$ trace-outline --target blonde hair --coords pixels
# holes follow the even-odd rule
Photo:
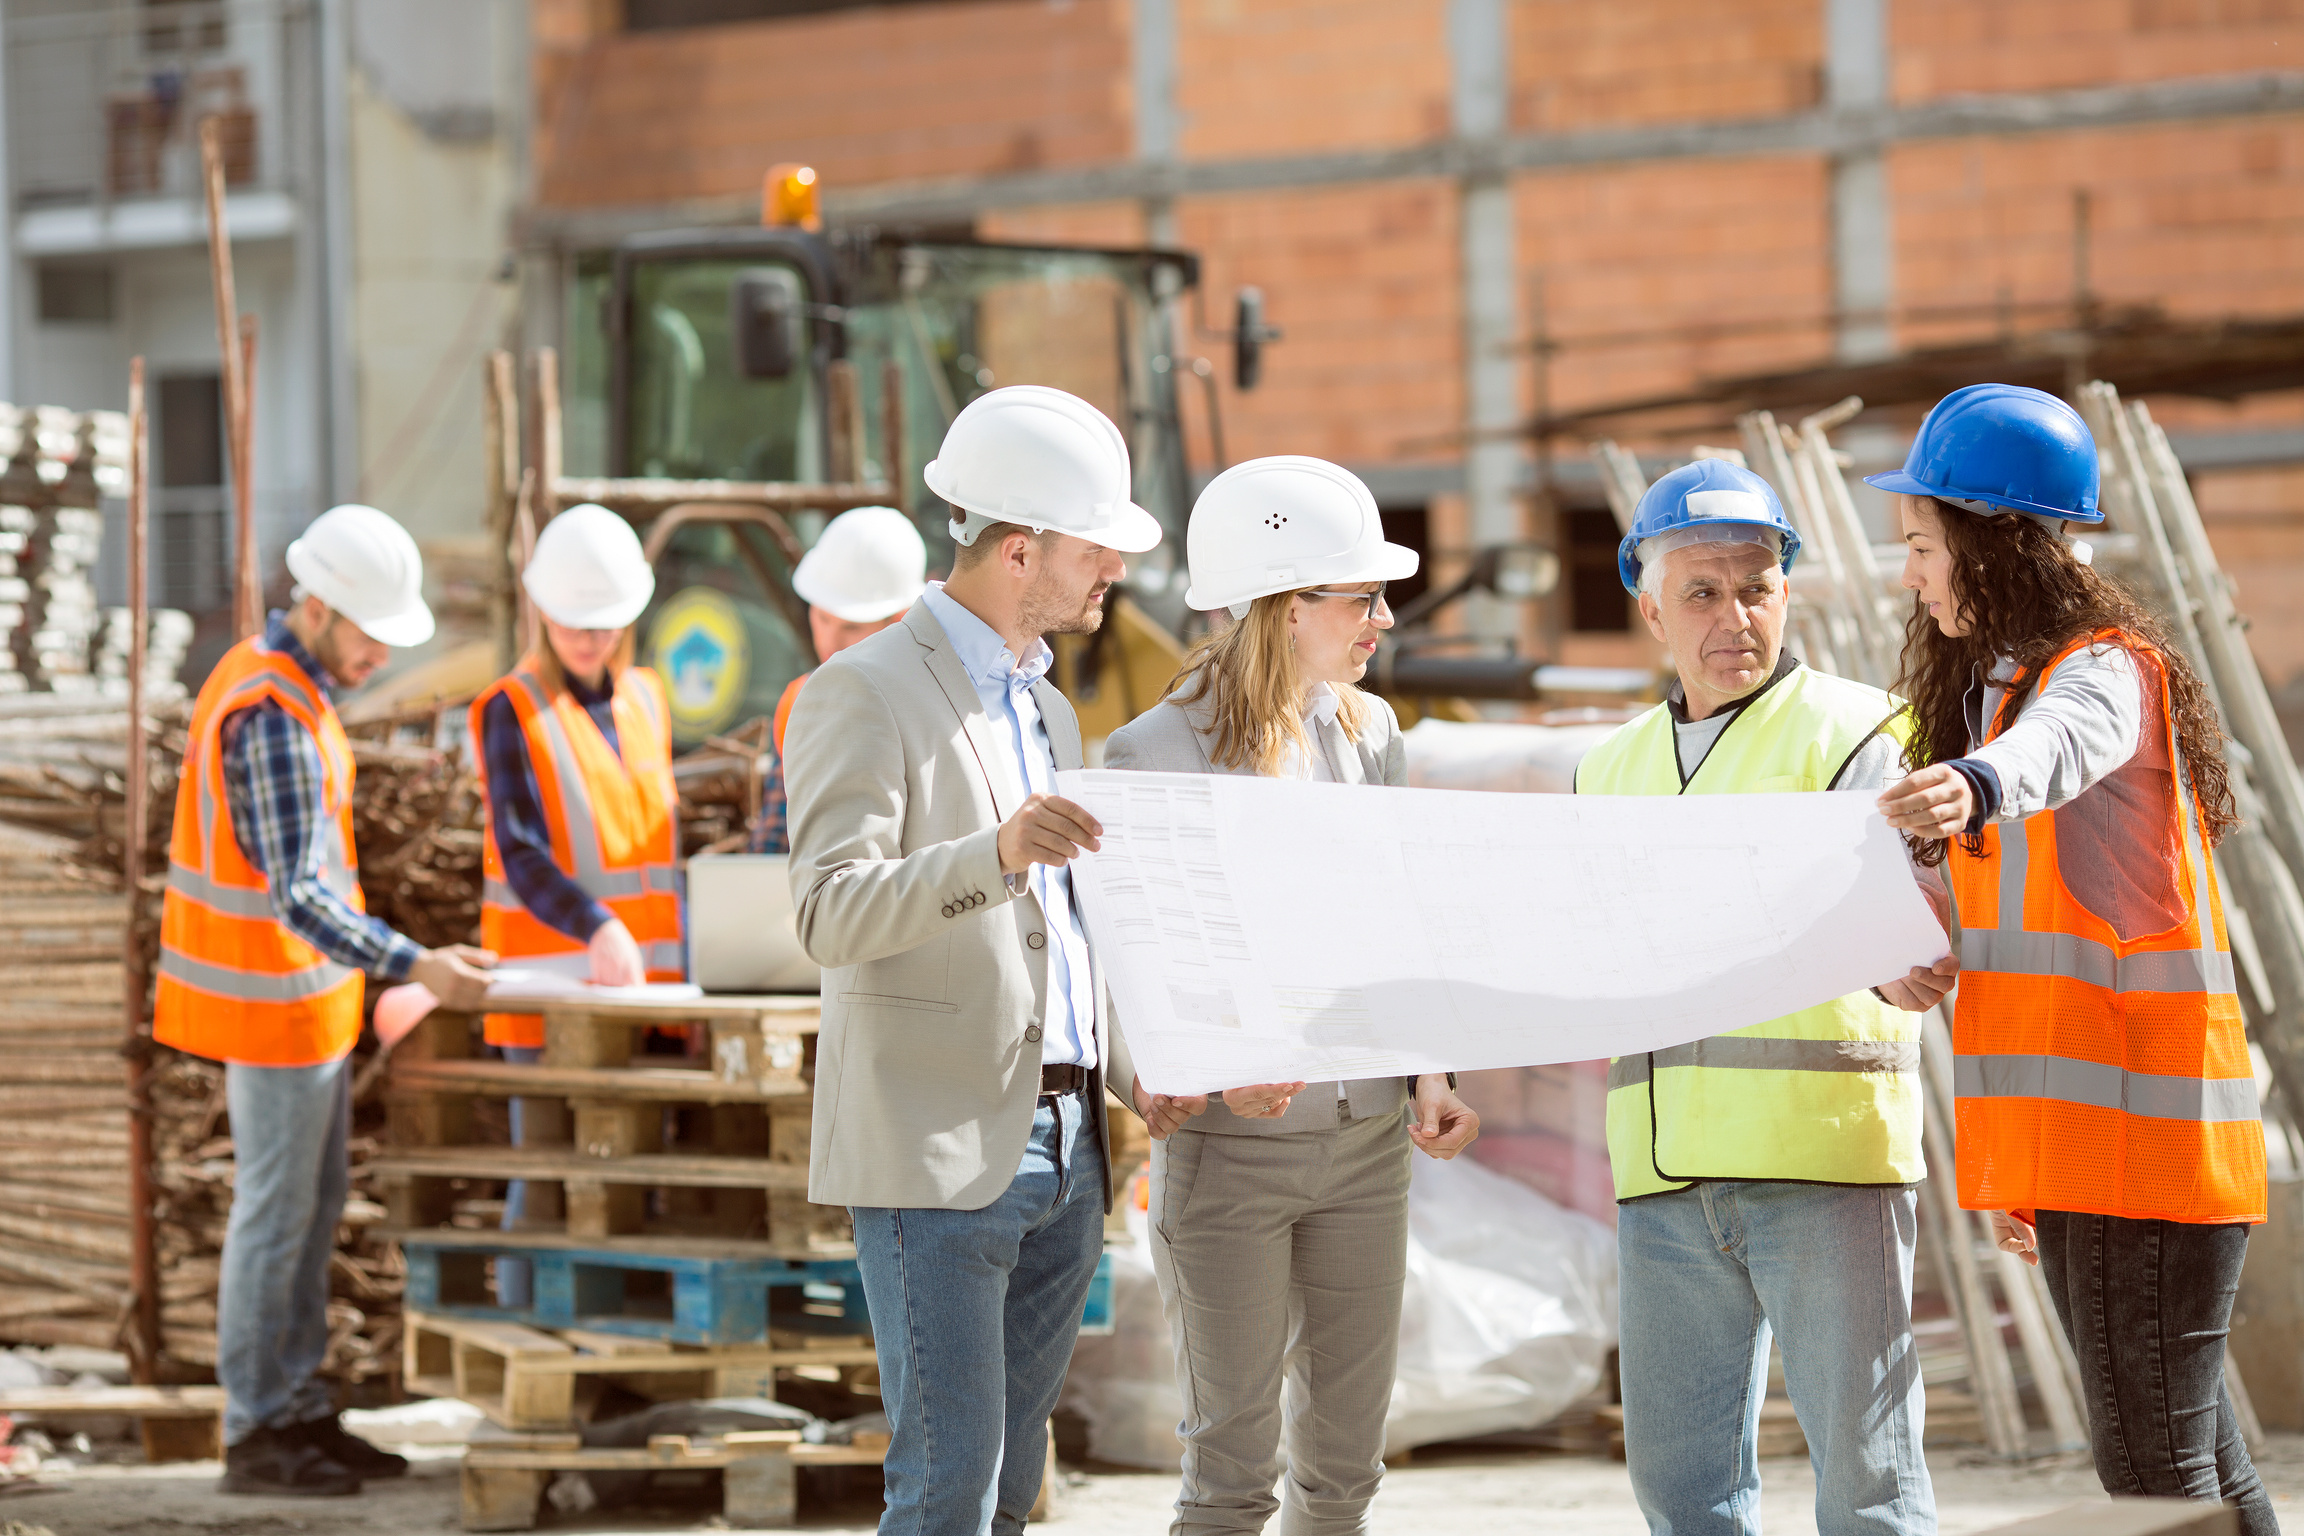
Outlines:
[[[532,662],[548,699],[569,688],[568,673],[551,642],[549,630],[539,622],[537,629],[537,645],[525,660]],[[621,672],[633,663],[635,652],[634,626],[626,626],[605,664],[605,682],[611,693]]]
[[[1197,640],[1168,688],[1178,704],[1207,703],[1213,724],[1213,761],[1220,767],[1247,767],[1261,776],[1280,776],[1296,752],[1316,751],[1303,726],[1305,689],[1289,630],[1289,614],[1297,592],[1281,592],[1256,599],[1245,616]],[[1337,684],[1338,721],[1351,741],[1357,742],[1370,713],[1365,694],[1354,685]]]

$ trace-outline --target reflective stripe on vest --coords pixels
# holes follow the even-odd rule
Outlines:
[[[155,990],[155,1040],[212,1059],[271,1066],[311,1065],[342,1057],[359,1035],[364,981],[360,973],[325,956],[278,922],[268,876],[251,865],[239,845],[222,779],[222,725],[232,714],[261,703],[275,703],[312,734],[322,762],[321,803],[314,825],[321,885],[357,909],[364,908],[350,838],[354,768],[349,741],[326,697],[292,661],[253,639],[241,642],[216,665],[196,702],[174,816]]]
[[[1700,1178],[1791,1179],[1822,1183],[1903,1184],[1922,1178],[1917,1019],[1863,992],[1758,1025],[1610,1064],[1607,1127],[1618,1199],[1672,1191]],[[1693,777],[1682,785],[1671,712],[1659,706],[1596,746],[1576,771],[1578,792],[1671,795],[1825,790],[1863,744],[1882,731],[1902,741],[1908,720],[1887,694],[1801,667],[1781,678],[1730,721]]]
[[[524,735],[557,869],[623,923],[636,942],[649,981],[678,981],[686,974],[677,885],[677,794],[670,769],[670,713],[653,672],[629,666],[618,675],[612,703],[618,742],[613,752],[589,715],[565,690],[549,696],[531,657],[474,702],[470,718],[474,741],[482,739],[484,710],[498,693],[509,698]],[[491,821],[484,849],[482,939],[506,964],[587,978],[586,943],[547,926],[527,911],[507,881]],[[542,1021],[537,1015],[489,1014],[485,1022],[485,1038],[498,1045],[537,1046],[543,1043]]]
[[[1970,1209],[2071,1210],[2133,1218],[2221,1224],[2263,1220],[2266,1192],[2260,1112],[2210,854],[2171,719],[2166,675],[2155,651],[2130,637],[2107,633],[2082,638],[2049,662],[2046,671],[2090,644],[2117,643],[2132,653],[2145,680],[2144,746],[2132,761],[2063,808],[1983,830],[1979,854],[1956,842],[1946,864],[1964,920],[1961,982],[1953,1021],[1960,1199]],[[2126,940],[2071,884],[2070,875],[2116,861],[2128,886],[2181,899],[2181,921]],[[2132,827],[2134,795],[2164,778],[2174,827]],[[2091,841],[2067,860],[2057,818],[2069,818]],[[2012,726],[2004,700],[1992,737]],[[2101,837],[2107,825],[2123,838],[2116,848]],[[2123,774],[2126,800],[2107,798]]]

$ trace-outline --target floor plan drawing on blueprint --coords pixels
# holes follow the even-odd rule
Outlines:
[[[1140,1075],[1152,1091],[1191,1093],[1265,1081],[1311,1081],[1579,1060],[1651,1050],[1767,1020],[1901,975],[1946,953],[1946,936],[1914,882],[1900,844],[1864,794],[1666,797],[1570,797],[1307,783],[1258,778],[1081,770],[1060,774],[1057,788],[1103,823],[1102,849],[1075,862],[1074,884]]]

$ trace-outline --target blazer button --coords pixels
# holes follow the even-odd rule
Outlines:
[[[1036,1043],[1041,1040],[1043,1033],[1041,1027],[1035,1024],[1028,1026],[1024,1033],[1026,1041]]]
[[[1045,943],[1045,936],[1037,931],[1027,935],[1026,940],[1028,947],[1036,951],[1042,949]]]
[[[980,906],[986,899],[985,894],[980,890],[973,893],[972,898],[973,903]]]
[[[955,916],[957,910],[952,903],[947,903],[943,905],[942,911],[944,916],[951,918]]]

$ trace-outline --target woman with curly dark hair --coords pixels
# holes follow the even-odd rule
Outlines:
[[[1944,860],[1961,924],[1961,977],[1953,1027],[1960,1204],[1990,1212],[2001,1247],[2043,1266],[2059,1319],[2082,1365],[2098,1476],[2110,1493],[2233,1501],[2247,1536],[2275,1536],[2279,1527],[2241,1439],[2222,1371],[2226,1337],[2249,1230],[2267,1211],[2263,1133],[2210,850],[2237,821],[2208,690],[2153,615],[2092,567],[2064,527],[2100,522],[2096,447],[2082,418],[2062,401],[2036,390],[1987,383],[1954,392],[1930,411],[1903,471],[1868,479],[1894,494],[1907,557],[1902,583],[1916,593],[1898,689],[1913,705],[1912,774],[1882,794],[1880,807],[1928,861]]]

